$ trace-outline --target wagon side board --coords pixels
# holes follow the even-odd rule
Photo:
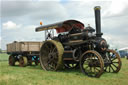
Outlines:
[[[7,44],[7,52],[8,54],[19,53],[39,53],[40,49],[42,45],[42,42],[15,42],[13,43]]]

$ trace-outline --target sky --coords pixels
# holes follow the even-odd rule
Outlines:
[[[44,39],[44,32],[35,32],[35,28],[39,26],[40,26],[40,21],[42,21],[44,25],[51,24],[53,23],[71,19],[74,19],[82,22],[85,26],[86,27],[87,27],[89,23],[91,27],[95,28],[94,8],[96,6],[101,6],[101,30],[103,33],[103,38],[105,38],[110,46],[110,48],[115,48],[119,49],[121,48],[128,47],[128,9],[128,1],[126,0],[0,0],[0,47],[4,50],[6,50],[6,44],[15,41],[43,41]]]

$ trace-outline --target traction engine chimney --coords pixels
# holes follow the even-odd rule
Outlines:
[[[100,37],[104,34],[102,33],[101,32],[101,25],[100,12],[101,7],[99,6],[95,6],[97,7],[94,7],[95,14],[95,18],[96,30],[96,36],[98,37]]]

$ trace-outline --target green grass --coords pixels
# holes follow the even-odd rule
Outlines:
[[[82,74],[80,71],[81,70],[62,70],[58,72],[46,71],[42,70],[40,66],[41,65],[36,66],[32,66],[22,67],[17,66],[13,67],[8,65],[8,61],[0,61],[0,85],[128,85],[128,60],[124,59],[122,59],[122,67],[120,72],[116,74],[112,73],[105,73],[99,78],[91,78]],[[4,60],[8,59],[8,56],[4,54],[1,54],[0,57],[0,59]]]
[[[1,55],[0,53],[0,61],[7,61],[8,60],[8,56],[10,55],[6,54],[2,53]]]

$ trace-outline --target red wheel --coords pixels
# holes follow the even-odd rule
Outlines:
[[[11,55],[9,57],[9,64],[10,66],[14,66],[15,64],[15,57]]]

